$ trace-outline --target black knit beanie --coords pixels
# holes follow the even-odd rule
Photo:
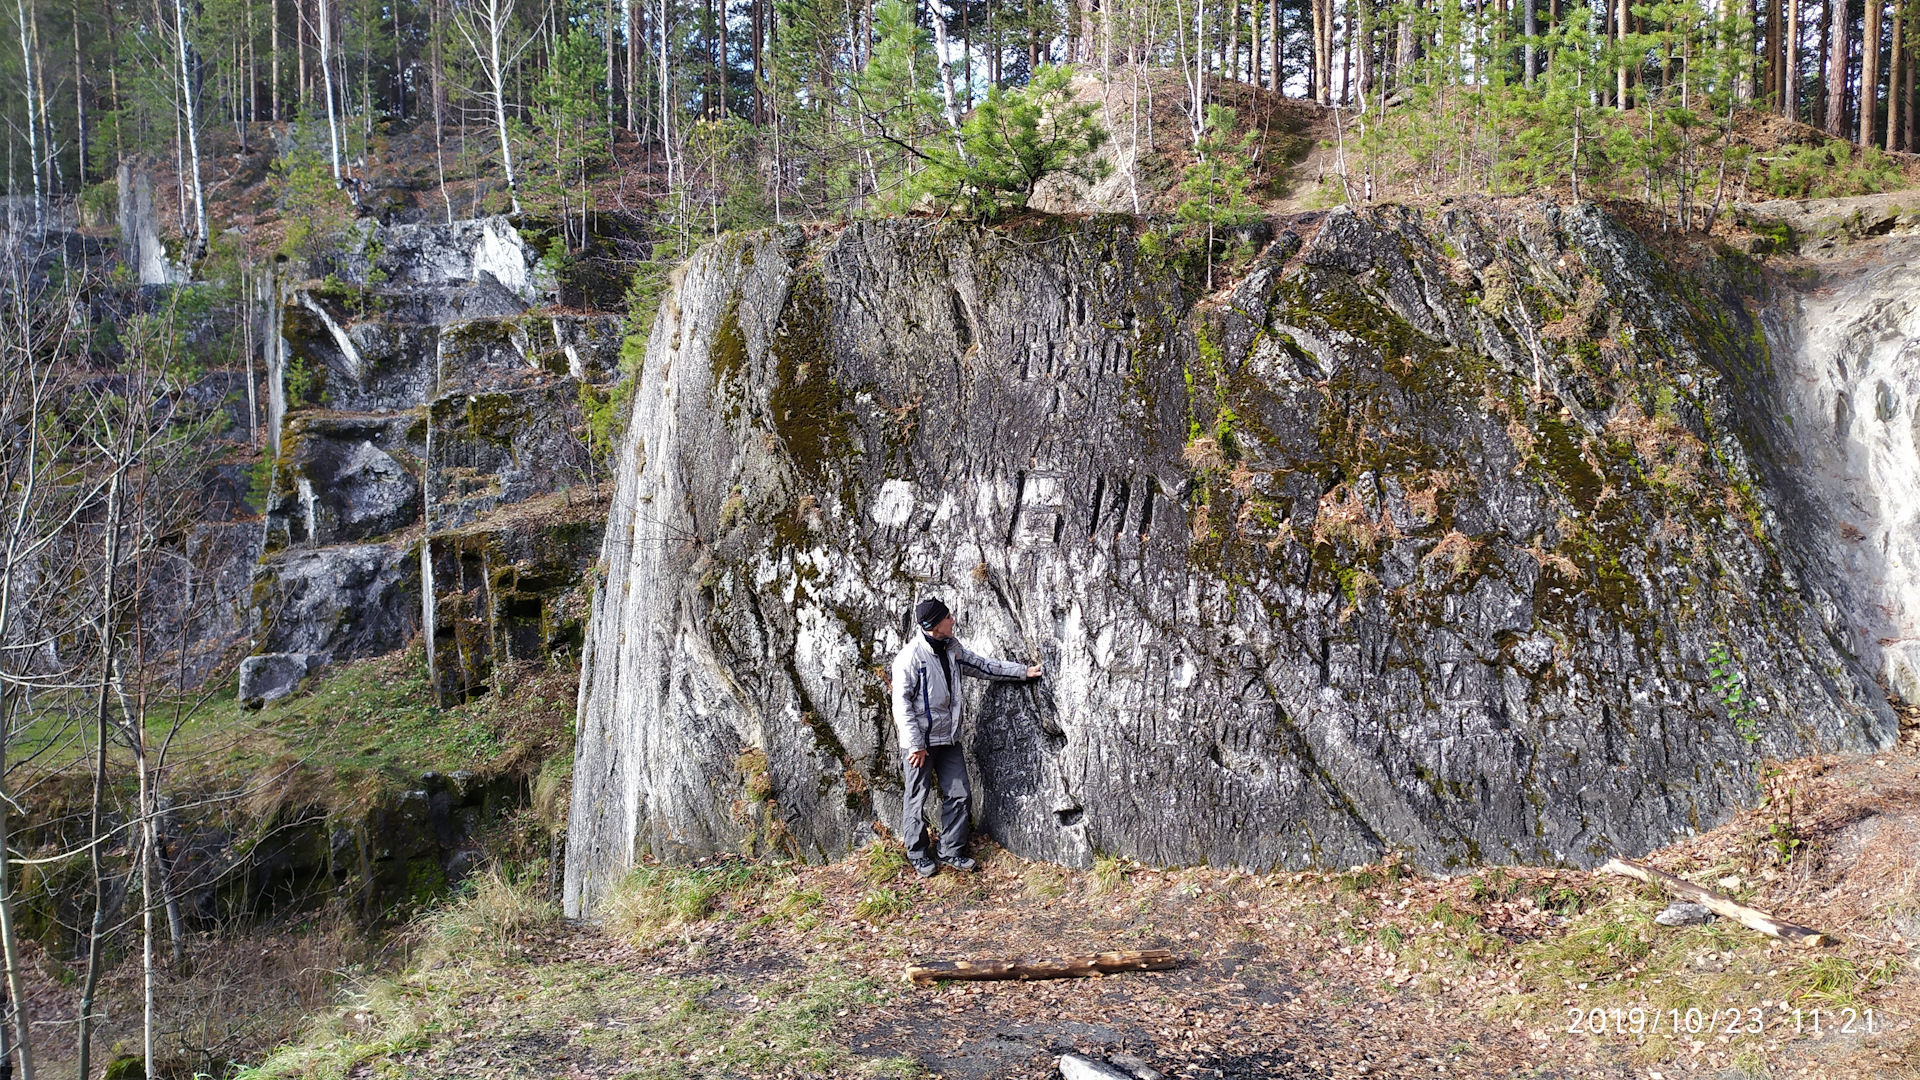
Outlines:
[[[938,598],[929,598],[919,603],[914,610],[914,617],[919,626],[924,630],[930,631],[951,614],[948,607]]]

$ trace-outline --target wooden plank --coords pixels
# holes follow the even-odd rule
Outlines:
[[[1661,886],[1674,895],[1700,904],[1719,915],[1733,919],[1758,932],[1807,947],[1815,947],[1838,943],[1836,938],[1808,927],[1781,919],[1761,910],[1743,905],[1723,895],[1650,866],[1615,856],[1601,868],[1601,872],[1614,873]]]
[[[1128,950],[1035,960],[962,960],[930,961],[909,966],[905,973],[906,980],[925,987],[939,981],[988,981],[1029,980],[1081,977],[1136,971],[1172,969],[1181,962],[1170,950]]]

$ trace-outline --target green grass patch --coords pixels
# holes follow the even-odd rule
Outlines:
[[[876,922],[896,917],[910,910],[912,901],[896,889],[887,888],[872,891],[864,895],[855,905],[854,913],[857,918],[871,922]]]
[[[743,896],[760,888],[772,871],[764,865],[734,859],[709,865],[688,867],[647,864],[634,868],[610,890],[598,913],[609,932],[641,944],[657,942],[664,933],[713,918],[729,897]]]
[[[490,1060],[537,1054],[557,1030],[567,1032],[571,1051],[599,1062],[608,1074],[643,1080],[736,1076],[791,1067],[803,1074],[910,1078],[923,1074],[911,1061],[858,1059],[837,1043],[832,1030],[836,1017],[878,1006],[892,990],[832,968],[797,978],[750,981],[644,975],[608,964],[564,962],[533,965],[471,965],[415,972],[403,978],[373,984],[302,1039],[240,1075],[241,1080],[334,1080],[345,1076],[456,1075],[480,1048]],[[537,1070],[544,1062],[531,1058],[514,1064]]]
[[[148,752],[157,756],[164,746],[169,773],[180,783],[232,790],[235,779],[247,779],[246,809],[268,816],[280,805],[321,806],[336,814],[363,807],[389,792],[414,787],[424,773],[536,771],[547,760],[563,757],[572,726],[578,677],[572,671],[534,667],[497,672],[503,690],[442,709],[434,703],[421,649],[413,648],[396,654],[329,667],[295,694],[255,710],[242,707],[229,679],[192,697],[154,698],[145,712]],[[21,729],[10,748],[16,759],[32,758],[32,770],[59,775],[91,771],[91,698],[86,694],[41,697],[37,715]],[[567,778],[559,771],[546,786],[553,797]],[[115,772],[131,776],[131,761],[115,759]]]
[[[1891,966],[1870,967],[1844,954],[1777,950],[1769,940],[1725,918],[1697,926],[1663,927],[1652,920],[1668,898],[1645,886],[1598,891],[1561,933],[1514,947],[1508,959],[1518,969],[1521,991],[1493,1000],[1488,1012],[1562,1030],[1570,1024],[1569,1002],[1585,1011],[1599,1010],[1617,1024],[1617,1016],[1661,1017],[1662,1026],[1695,1011],[1705,1024],[1734,1001],[1749,1009],[1771,998],[1774,1014],[1765,1017],[1770,1032],[1791,1007],[1834,1009],[1863,1006],[1864,997],[1897,974]],[[1634,1058],[1648,1062],[1678,1051],[1695,1035],[1650,1028],[1634,1049]],[[1617,1036],[1590,1034],[1601,1042]]]
[[[864,851],[861,876],[868,884],[882,885],[892,881],[909,866],[904,846],[896,841],[878,839],[868,845]]]

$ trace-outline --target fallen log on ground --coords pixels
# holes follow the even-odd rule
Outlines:
[[[1130,950],[1026,961],[994,960],[968,961],[932,961],[908,966],[905,976],[916,985],[927,986],[939,981],[987,981],[1028,980],[1085,977],[1134,971],[1166,970],[1177,966],[1181,960],[1169,950]]]
[[[1700,904],[1721,916],[1733,919],[1758,932],[1808,948],[1837,943],[1836,938],[1808,927],[1781,919],[1761,910],[1743,905],[1723,895],[1650,866],[1614,856],[1600,870],[1621,875],[1663,887],[1674,895]]]

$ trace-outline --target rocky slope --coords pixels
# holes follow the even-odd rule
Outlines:
[[[619,317],[542,306],[555,289],[534,245],[502,217],[451,223],[367,227],[320,279],[279,283],[278,348],[269,360],[273,479],[264,514],[261,564],[252,572],[251,655],[241,666],[241,695],[253,699],[277,697],[324,663],[382,654],[407,644],[431,612],[442,689],[452,694],[483,686],[497,660],[543,659],[551,648],[575,649],[580,616],[567,599],[597,550],[601,512],[598,477],[583,419],[583,403],[618,377]]]
[[[581,912],[640,854],[676,859],[734,846],[830,857],[862,843],[897,812],[898,770],[881,674],[918,596],[946,597],[976,650],[1045,662],[1046,681],[976,687],[967,734],[980,824],[1018,854],[1080,865],[1105,852],[1162,864],[1345,865],[1402,849],[1429,867],[1509,861],[1583,864],[1702,827],[1747,797],[1762,758],[1889,744],[1896,724],[1848,629],[1867,586],[1810,558],[1821,546],[1794,512],[1805,473],[1768,416],[1783,374],[1749,305],[1766,287],[1749,263],[1702,258],[1683,270],[1594,208],[1338,212],[1289,220],[1229,296],[1203,296],[1204,254],[1142,243],[1130,218],[1056,219],[997,232],[933,222],[860,223],[833,234],[783,230],[722,240],[691,261],[656,322],[620,467],[588,638],[567,869],[567,907]]]

